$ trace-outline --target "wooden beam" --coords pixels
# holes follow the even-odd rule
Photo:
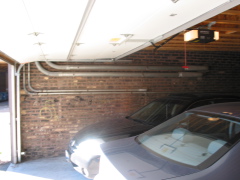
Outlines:
[[[234,48],[230,47],[228,48],[224,47],[226,48],[218,47],[220,48],[216,47],[200,47],[202,48],[197,47],[193,47],[189,46],[188,48],[187,46],[187,52],[190,51],[239,51],[240,49],[239,47]],[[157,50],[158,51],[165,51],[163,50],[168,51],[184,51],[184,48],[178,47],[162,47]],[[143,50],[149,50],[153,51],[154,49],[155,48],[148,47]]]
[[[225,34],[231,34],[236,33],[236,31],[226,31]]]
[[[240,25],[240,21],[228,20],[224,20],[220,19],[222,20],[218,19],[214,19],[213,18],[209,19],[202,22],[209,23],[215,21],[216,21],[216,24],[233,24]]]
[[[186,43],[186,46],[187,50],[198,50],[196,51],[203,50],[210,50],[227,51],[239,51],[240,49],[240,41],[239,43],[237,42],[233,43],[229,42],[225,43],[226,42],[222,42],[214,41],[216,42],[204,43],[189,43],[191,42]],[[175,50],[173,49],[180,50],[184,50],[184,45],[181,43],[171,43],[173,44],[168,44],[158,49],[161,50],[170,50],[168,49]],[[152,46],[150,46],[145,49],[149,50],[153,50],[155,48]]]
[[[0,59],[12,65],[16,64],[14,63],[20,63],[18,62],[14,59],[9,56],[1,51],[0,52]]]
[[[226,11],[221,13],[221,14],[232,15],[240,15],[240,11],[236,10],[228,10]]]

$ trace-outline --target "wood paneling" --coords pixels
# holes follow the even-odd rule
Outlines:
[[[220,32],[220,40],[214,42],[206,43],[193,43],[187,42],[186,45],[186,50],[193,51],[239,51],[240,49],[240,5],[235,7],[220,14],[192,27],[189,28],[192,29],[196,29],[202,26],[208,25],[210,23],[214,21],[216,21],[216,25],[215,23],[211,28],[211,30],[216,30]],[[185,50],[184,46],[183,36],[185,32],[182,32],[177,36],[161,47],[156,50],[162,51],[160,50]],[[160,45],[169,39],[166,39],[157,43],[156,42],[156,46]],[[145,49],[146,50],[154,50],[155,48],[154,46],[150,46]]]

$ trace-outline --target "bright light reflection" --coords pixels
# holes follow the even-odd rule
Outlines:
[[[0,179],[4,179],[8,180],[17,179],[32,180],[54,180],[52,179],[46,178],[34,176],[25,174],[18,173],[14,172],[4,171],[0,171]]]
[[[84,157],[86,158],[87,158],[93,155],[99,155],[101,154],[100,143],[101,145],[104,141],[101,139],[91,139],[87,140],[83,142],[78,145],[76,151],[75,149],[75,153],[76,153],[82,154],[80,155]],[[84,153],[84,156],[83,155]]]
[[[0,145],[0,160],[6,162],[11,160],[11,155],[10,132],[10,113],[8,112],[0,112]],[[4,110],[4,108],[2,105],[1,110]]]

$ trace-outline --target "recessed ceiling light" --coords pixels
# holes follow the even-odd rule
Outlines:
[[[169,15],[172,17],[173,17],[177,15],[178,14],[173,13]]]

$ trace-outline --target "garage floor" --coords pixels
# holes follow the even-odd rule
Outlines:
[[[2,170],[0,170],[0,179],[14,179],[35,180],[87,180],[89,179],[85,178],[80,174],[73,169],[71,164],[66,161],[64,157],[56,157],[52,158],[46,158],[34,160],[23,162],[19,164],[10,164],[6,171]]]

